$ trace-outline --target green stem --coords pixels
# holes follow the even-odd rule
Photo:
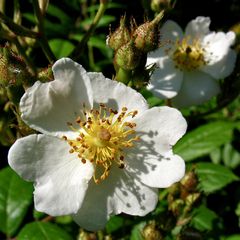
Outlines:
[[[107,5],[107,0],[100,0],[100,3],[99,8],[95,16],[93,21],[88,30],[82,39],[77,46],[73,51],[70,56],[71,58],[75,59],[75,60],[79,58],[83,52],[86,45],[86,44],[91,36],[95,30],[98,24],[106,9]]]
[[[52,63],[56,61],[56,59],[48,43],[47,39],[45,35],[44,28],[44,17],[39,6],[39,4],[37,0],[33,0],[32,2],[33,2],[34,11],[37,19],[38,25],[39,36],[40,36],[37,40],[39,43],[41,47],[49,62]]]
[[[17,24],[13,22],[11,18],[8,17],[1,12],[0,13],[0,20],[14,33],[19,36],[23,36],[33,38],[38,38],[39,36],[39,34],[24,27]]]
[[[126,85],[130,84],[129,83],[132,79],[132,72],[131,70],[127,70],[120,68],[119,68],[116,74],[116,80],[125,84]]]

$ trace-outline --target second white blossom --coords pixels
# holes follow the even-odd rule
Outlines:
[[[203,103],[219,93],[220,89],[219,84],[217,80],[223,79],[231,74],[234,68],[236,59],[236,52],[231,47],[235,40],[235,33],[230,31],[228,33],[218,32],[211,32],[209,29],[210,21],[210,17],[198,17],[188,23],[184,33],[178,24],[170,20],[165,23],[161,29],[161,41],[164,45],[155,51],[150,53],[147,60],[147,65],[155,63],[156,68],[151,77],[149,88],[155,95],[161,98],[173,99],[174,105],[178,107],[186,107]]]

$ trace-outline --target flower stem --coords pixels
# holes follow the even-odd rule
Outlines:
[[[33,2],[34,11],[37,19],[38,24],[39,38],[37,38],[37,40],[39,43],[49,62],[52,63],[55,61],[56,61],[56,59],[48,43],[47,39],[45,35],[44,28],[44,17],[39,6],[39,4],[37,0],[33,0],[32,2]]]
[[[38,38],[38,33],[30,30],[13,22],[11,18],[8,17],[1,12],[0,13],[0,20],[14,33],[19,36],[23,36],[33,38]]]
[[[95,30],[98,24],[106,9],[108,0],[100,0],[100,3],[99,8],[95,16],[93,21],[88,30],[82,39],[73,51],[70,56],[72,58],[75,60],[77,60],[81,55],[85,48],[86,44],[91,36]]]

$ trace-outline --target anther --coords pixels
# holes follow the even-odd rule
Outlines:
[[[66,142],[67,138],[66,136],[62,136],[62,140],[63,138]]]
[[[80,124],[81,122],[81,118],[79,116],[76,120],[76,123]]]
[[[119,166],[120,169],[123,169],[125,167],[124,163],[121,163]]]

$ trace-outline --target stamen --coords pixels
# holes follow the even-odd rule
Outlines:
[[[106,104],[100,103],[99,105],[99,109],[92,109],[87,111],[83,103],[85,117],[83,122],[79,116],[75,121],[80,127],[80,129],[74,128],[72,123],[67,123],[72,130],[78,133],[75,140],[70,140],[65,136],[61,137],[71,146],[69,153],[75,153],[84,165],[89,160],[94,166],[95,172],[93,178],[96,184],[97,184],[104,180],[109,176],[112,164],[116,164],[121,169],[125,168],[124,157],[124,149],[134,147],[134,142],[140,139],[136,134],[135,128],[137,123],[125,120],[130,117],[133,118],[137,115],[138,111],[136,110],[128,112],[127,107],[122,107],[120,114],[119,112],[111,108],[107,108]]]
[[[207,63],[204,56],[205,56],[205,50],[201,45],[198,39],[191,40],[191,44],[189,37],[185,37],[182,41],[177,40],[175,44],[175,50],[172,55],[172,59],[173,59],[175,63],[175,67],[181,69],[179,70],[187,71],[191,71],[199,68]]]

